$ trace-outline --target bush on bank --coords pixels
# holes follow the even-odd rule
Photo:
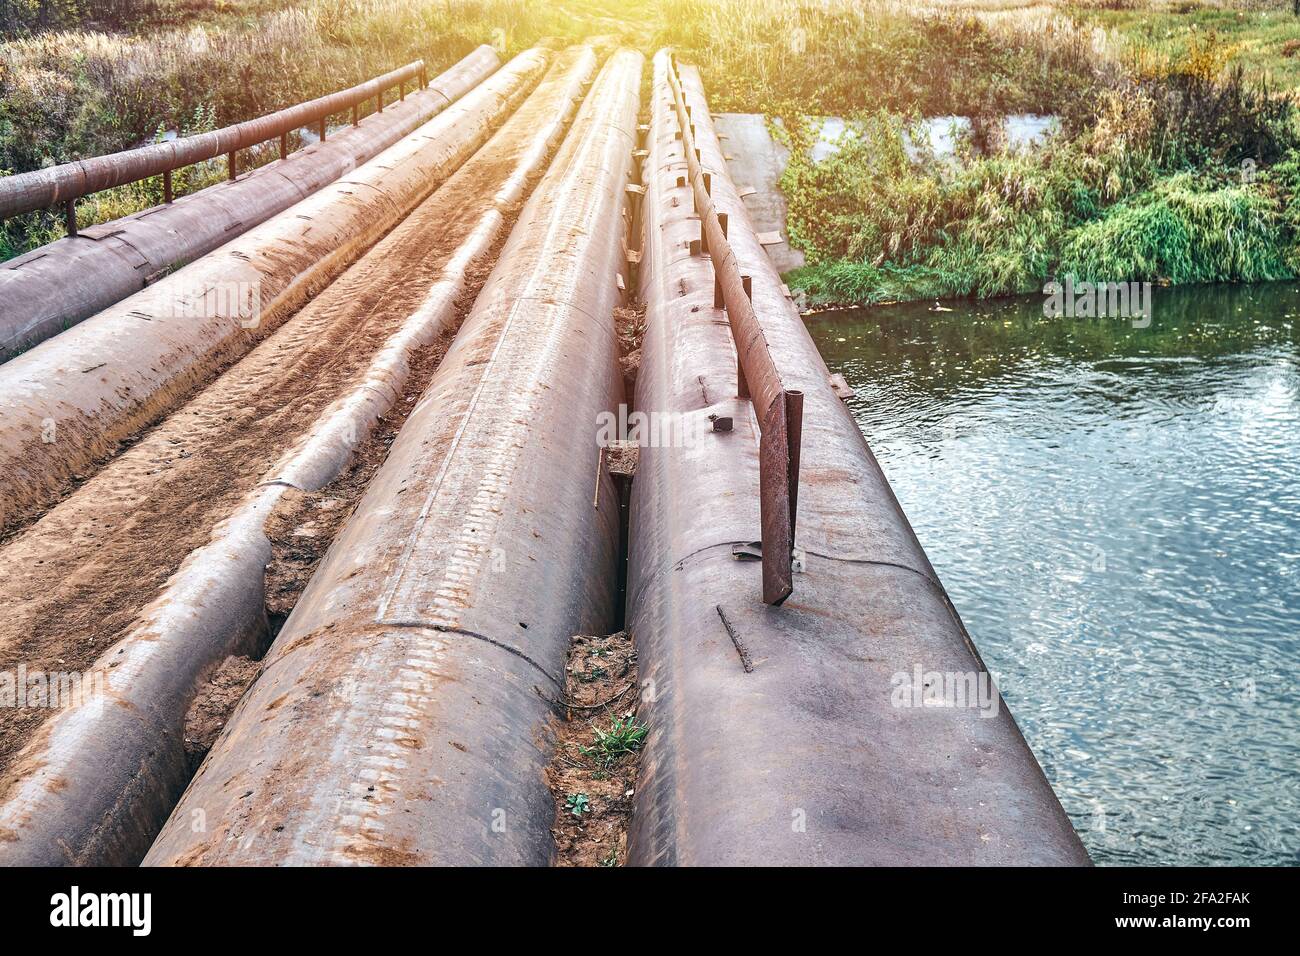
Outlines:
[[[1076,32],[1034,28],[1032,41],[992,31],[971,17],[939,15],[887,0],[594,0],[562,5],[525,0],[175,0],[0,0],[0,167],[18,172],[138,145],[162,129],[188,129],[196,110],[208,111],[217,125],[232,123],[364,80],[418,56],[440,70],[482,42],[497,42],[510,54],[545,37],[614,36],[649,53],[671,44],[700,67],[715,109],[740,111],[849,112],[870,104],[929,112],[1057,110],[1090,82],[1086,39]],[[7,222],[0,231],[0,257],[10,256],[62,235],[58,210]],[[86,225],[139,208],[156,186],[82,203],[78,218]]]
[[[836,155],[817,164],[809,158],[814,131],[798,121],[785,123],[794,156],[781,184],[790,202],[790,240],[807,254],[809,264],[787,278],[815,303],[871,303],[935,297],[992,296],[1040,291],[1048,280],[1070,274],[1084,281],[1178,283],[1269,280],[1295,277],[1300,266],[1300,122],[1294,102],[1195,51],[1186,61],[1158,75],[1096,74],[1092,98],[1071,100],[1059,133],[1034,152],[960,150],[955,160],[907,156],[901,134],[916,129],[909,120],[883,111],[860,118]]]

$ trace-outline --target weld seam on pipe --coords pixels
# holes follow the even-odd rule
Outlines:
[[[466,286],[467,266],[488,252],[504,224],[506,211],[521,198],[576,110],[577,88],[595,65],[590,51],[555,81],[558,109],[550,122],[532,132],[534,147],[524,152],[492,203],[444,265],[418,305],[382,347],[354,385],[324,410],[315,423],[215,530],[209,542],[192,553],[141,615],[129,634],[103,654],[92,670],[106,672],[107,706],[62,711],[52,716],[15,760],[0,788],[0,865],[125,865],[139,862],[188,782],[183,736],[184,718],[202,681],[229,655],[252,652],[265,627],[264,570],[272,555],[263,524],[288,489],[319,490],[340,474],[378,421],[400,397],[411,374],[408,359],[414,349],[431,344],[454,320],[457,300]]]
[[[0,502],[8,502],[18,517],[50,503],[69,480],[112,452],[117,443],[158,419],[197,386],[211,379],[221,366],[239,357],[349,265],[468,159],[537,84],[549,58],[546,50],[527,50],[421,128],[433,138],[406,137],[342,180],[338,180],[209,255],[0,367],[0,397],[9,412],[0,425]],[[251,290],[261,308],[251,327],[246,315],[245,292]],[[377,190],[378,199],[365,203],[354,194],[361,185]],[[16,517],[0,513],[0,528]]]
[[[519,658],[527,663],[560,690],[564,690],[564,678],[550,672],[541,664],[523,652],[507,643],[493,638],[485,634],[463,628],[441,625],[430,625],[426,622],[415,620],[390,620],[381,622],[388,626],[430,630],[446,634],[452,634],[468,637],[482,641]]]

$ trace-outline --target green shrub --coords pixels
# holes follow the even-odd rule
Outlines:
[[[1156,187],[1110,207],[1101,217],[1072,231],[1064,242],[1058,271],[1084,279],[1106,281],[1165,281],[1176,284],[1233,281],[1260,281],[1288,278],[1293,274],[1287,262],[1288,246],[1277,201],[1255,186],[1244,184],[1216,188],[1200,185],[1187,173],[1162,180]]]
[[[858,120],[835,156],[815,164],[808,153],[814,137],[810,127],[787,119],[792,159],[780,184],[789,201],[791,242],[804,251],[810,264],[787,277],[791,287],[804,290],[814,302],[871,302],[947,296],[990,296],[1037,291],[1051,277],[1068,273],[1099,281],[1147,280],[1178,283],[1280,279],[1294,276],[1300,263],[1300,154],[1295,103],[1234,72],[1213,80],[1204,65],[1136,79],[1099,75],[1089,108],[1064,118],[1062,131],[1043,148],[1027,153],[960,151],[956,160],[909,159],[901,143],[913,125],[884,111]]]

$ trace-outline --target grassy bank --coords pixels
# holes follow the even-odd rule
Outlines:
[[[615,36],[649,53],[668,43],[701,66],[716,108],[741,111],[850,113],[870,105],[953,113],[981,110],[1049,110],[1086,90],[1078,36],[1031,30],[1008,34],[966,15],[915,4],[840,0],[572,0],[559,4],[529,0],[227,0],[210,4],[193,0],[0,0],[0,22],[10,34],[0,47],[0,171],[19,172],[138,145],[165,129],[192,132],[245,119],[357,82],[419,56],[438,71],[483,42],[496,43],[508,55],[545,37]],[[78,219],[89,225],[157,202],[161,185],[149,182],[83,201]],[[47,212],[11,221],[0,232],[0,256],[7,257],[62,235],[58,214]],[[187,188],[199,188],[221,175],[216,165],[187,174]]]
[[[1123,43],[1079,66],[1088,88],[1059,101],[1060,131],[1039,151],[1008,151],[995,142],[960,147],[954,159],[927,154],[912,114],[882,110],[860,115],[836,156],[817,164],[807,154],[814,133],[795,116],[786,121],[795,156],[781,183],[791,203],[789,228],[793,242],[805,251],[809,265],[788,277],[816,303],[870,303],[927,298],[989,296],[1040,291],[1048,280],[1068,275],[1094,282],[1148,281],[1171,284],[1292,278],[1300,269],[1297,193],[1300,187],[1300,125],[1294,92],[1236,63],[1236,44],[1206,33],[1175,51],[1135,58]],[[905,134],[921,141],[920,156],[903,148]]]
[[[1159,68],[1182,59],[1207,36],[1214,35],[1229,53],[1232,61],[1253,76],[1266,77],[1277,87],[1293,89],[1300,87],[1300,34],[1291,2],[1272,0],[1242,0],[1218,3],[1201,0],[1102,0],[1092,4],[1081,4],[1073,8],[1081,22],[1110,30],[1120,41],[1126,55],[1136,63]]]
[[[418,57],[441,70],[481,42],[495,43],[507,55],[547,37],[613,36],[648,53],[669,44],[700,66],[715,109],[783,115],[797,156],[786,177],[792,239],[808,254],[810,266],[792,279],[819,300],[863,301],[1028,291],[1062,270],[1105,278],[1179,281],[1266,278],[1293,274],[1296,221],[1290,196],[1300,183],[1292,107],[1275,94],[1300,84],[1300,24],[1279,0],[1232,5],[1192,0],[872,0],[340,0],[0,0],[0,25],[10,33],[0,46],[0,170],[23,171],[137,145],[164,130],[194,132],[238,121],[349,85]],[[915,162],[902,150],[899,135],[917,116],[972,115],[982,131],[1015,111],[1060,115],[1062,132],[1045,150],[1027,155],[999,152],[996,136],[968,146],[959,162]],[[798,119],[811,113],[857,117],[861,134],[829,161],[815,166],[802,155],[809,136]],[[79,221],[100,222],[158,202],[162,184],[148,181],[83,200]],[[0,257],[8,257],[62,235],[60,216],[51,210],[7,222],[0,230]],[[223,174],[219,162],[185,172],[180,191],[200,188]],[[1243,160],[1254,161],[1253,182],[1243,177]]]

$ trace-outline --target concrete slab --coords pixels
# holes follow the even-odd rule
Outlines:
[[[805,264],[803,254],[789,245],[787,227],[787,203],[777,184],[788,162],[789,150],[771,138],[763,114],[739,114],[726,113],[717,115],[714,121],[715,129],[726,137],[727,163],[732,180],[739,186],[757,233],[779,233],[779,241],[765,247],[777,271],[783,273]]]

